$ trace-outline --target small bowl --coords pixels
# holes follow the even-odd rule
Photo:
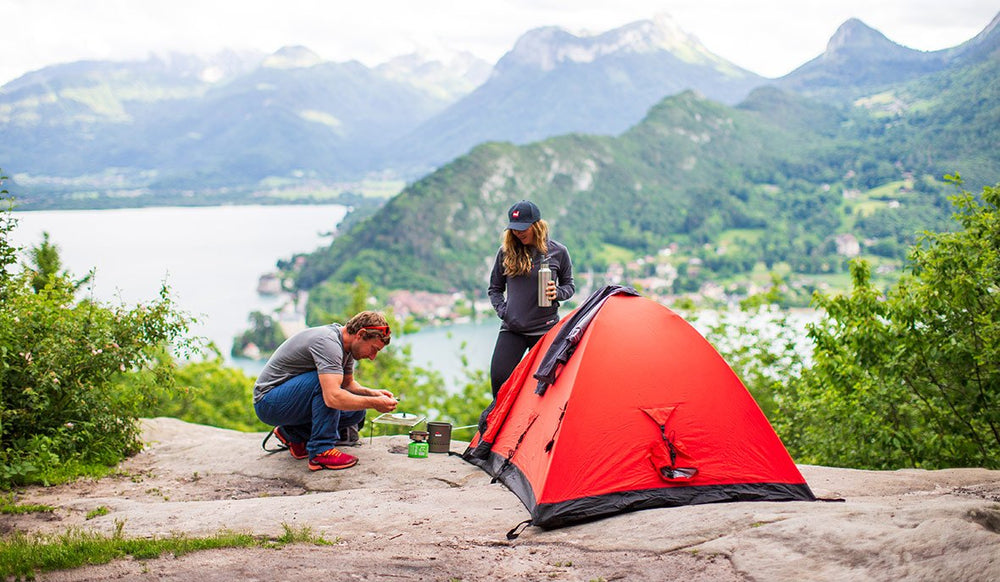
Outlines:
[[[409,435],[410,439],[416,442],[426,442],[428,438],[429,434],[427,431],[410,431]]]

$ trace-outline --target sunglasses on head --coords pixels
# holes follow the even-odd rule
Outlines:
[[[366,330],[375,330],[381,333],[383,336],[388,337],[391,335],[391,328],[387,325],[382,326],[366,326],[361,329]]]

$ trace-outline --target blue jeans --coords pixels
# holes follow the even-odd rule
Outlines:
[[[292,378],[269,391],[254,406],[256,414],[261,421],[267,424],[281,427],[284,434],[294,442],[307,442],[307,451],[310,458],[334,447],[339,439],[339,429],[359,424],[365,418],[366,410],[344,411],[328,407],[324,401],[317,372],[310,372]]]

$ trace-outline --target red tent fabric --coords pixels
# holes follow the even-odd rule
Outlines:
[[[481,420],[480,428],[462,457],[482,468],[514,492],[530,511],[532,525],[553,528],[617,513],[655,507],[727,501],[816,500],[810,489],[754,399],[714,348],[680,316],[656,302],[635,295],[612,294],[597,305],[569,358],[560,366],[554,382],[541,389],[533,374],[573,313],[546,334],[517,367]]]

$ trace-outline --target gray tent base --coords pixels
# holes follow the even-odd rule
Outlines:
[[[763,483],[740,483],[720,485],[695,486],[687,485],[611,493],[603,495],[591,496],[551,503],[538,504],[530,484],[519,468],[507,462],[504,457],[491,453],[484,459],[475,457],[468,450],[462,457],[467,461],[478,466],[510,489],[528,509],[530,516],[529,524],[546,529],[553,529],[603,518],[616,514],[648,509],[712,503],[750,501],[817,501],[807,484]]]

